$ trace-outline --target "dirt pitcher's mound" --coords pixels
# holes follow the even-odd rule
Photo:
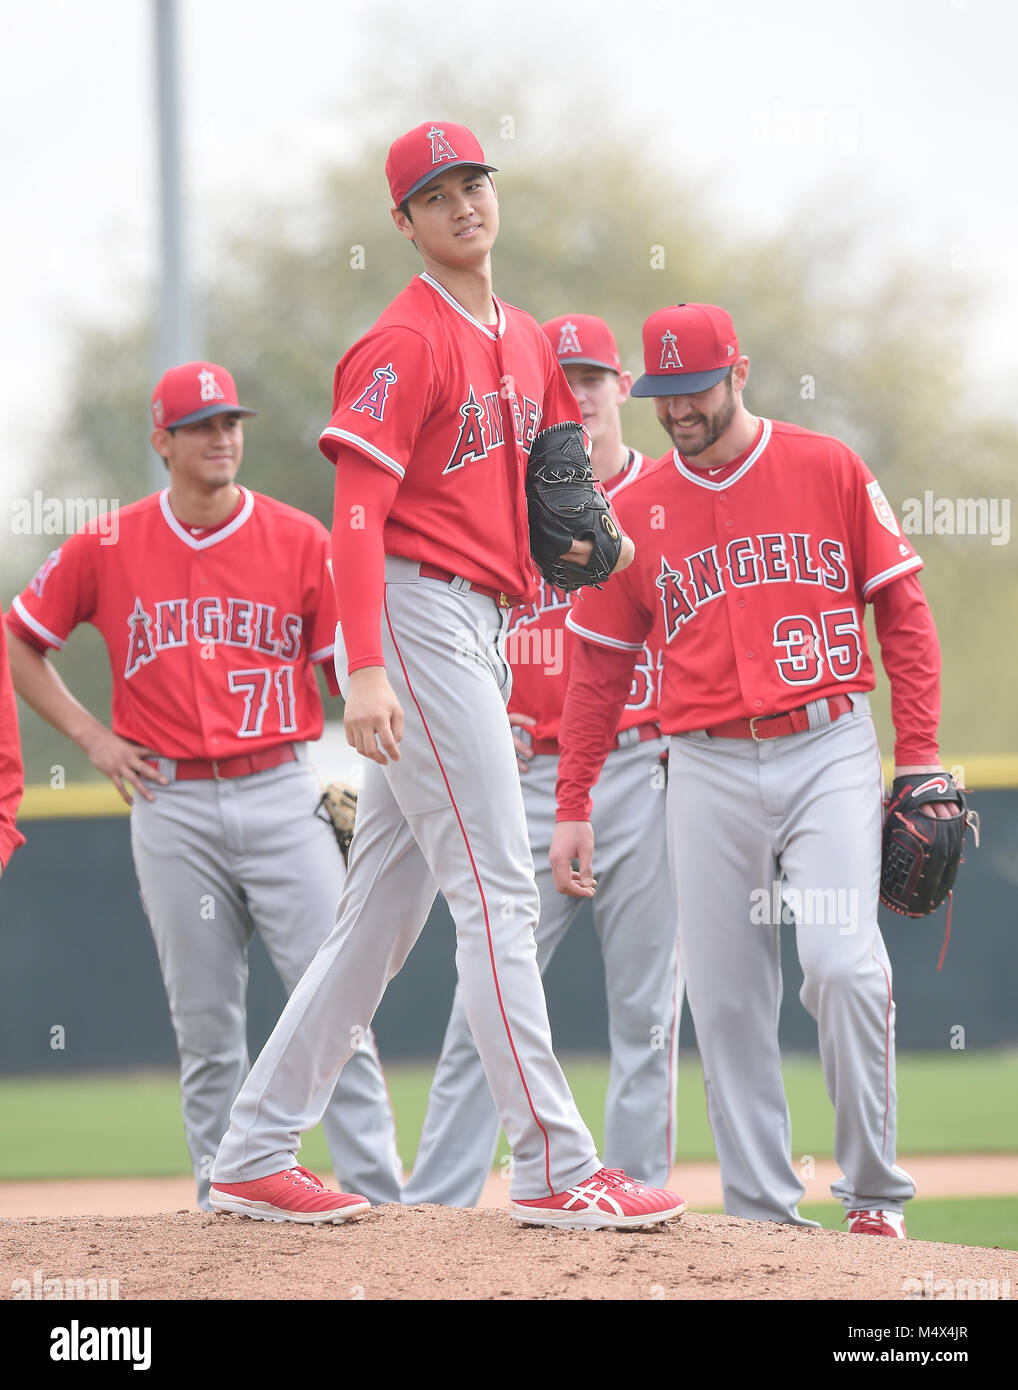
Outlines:
[[[45,1280],[63,1280],[64,1297],[87,1297],[86,1288],[102,1288],[123,1299],[455,1299],[508,1300],[601,1299],[902,1299],[909,1297],[1009,1298],[1018,1291],[1018,1252],[865,1236],[690,1213],[664,1226],[640,1232],[569,1232],[520,1227],[498,1211],[385,1205],[341,1226],[312,1227],[252,1221],[244,1217],[182,1212],[158,1216],[12,1220],[0,1225],[0,1298],[45,1297]]]

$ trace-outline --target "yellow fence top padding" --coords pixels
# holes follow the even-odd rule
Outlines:
[[[110,782],[75,783],[62,789],[54,789],[44,783],[27,786],[18,816],[19,820],[70,818],[86,819],[129,815],[129,810]],[[983,755],[944,757],[943,766],[962,779],[965,786],[977,792],[985,789],[1018,788],[1018,755]],[[883,765],[885,779],[889,782],[893,776],[893,761],[885,757]]]

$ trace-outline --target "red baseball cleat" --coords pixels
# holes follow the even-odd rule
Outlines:
[[[369,1210],[370,1203],[364,1196],[329,1191],[315,1175],[304,1168],[298,1166],[259,1179],[233,1184],[215,1183],[210,1187],[209,1200],[215,1211],[237,1213],[257,1220],[286,1221],[317,1225],[342,1222]]]
[[[905,1224],[903,1214],[879,1209],[849,1211],[846,1217],[849,1221],[849,1233],[897,1238],[906,1238]]]
[[[685,1209],[685,1200],[676,1193],[646,1187],[619,1170],[602,1168],[586,1180],[561,1193],[542,1199],[510,1202],[510,1214],[519,1224],[548,1226],[565,1229],[639,1228],[652,1226],[679,1216]]]

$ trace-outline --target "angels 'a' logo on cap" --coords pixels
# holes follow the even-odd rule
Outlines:
[[[225,395],[212,370],[204,369],[199,374],[199,379],[202,401],[225,399]]]
[[[676,336],[668,329],[661,337],[662,347],[659,370],[663,371],[671,369],[683,369],[683,364],[678,354]]]
[[[154,420],[157,426],[162,426],[165,416],[165,409],[164,404],[161,398],[157,398],[153,403],[152,408]]]
[[[457,159],[456,154],[445,137],[445,131],[433,125],[426,133],[431,145],[432,164],[437,164],[446,159]]]
[[[398,379],[391,362],[385,366],[375,369],[373,373],[373,380],[350,409],[368,414],[380,422],[383,421],[384,413],[389,389]]]
[[[567,321],[562,325],[559,342],[557,348],[557,355],[561,356],[569,353],[578,354],[582,351],[578,335],[577,326],[571,322]]]

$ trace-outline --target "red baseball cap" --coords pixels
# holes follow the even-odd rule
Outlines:
[[[645,373],[634,384],[631,394],[636,397],[646,397],[697,394],[720,382],[740,353],[733,323],[728,313],[718,306],[696,303],[682,303],[658,310],[646,320],[643,331]]]
[[[480,143],[467,127],[449,122],[425,122],[392,142],[386,162],[385,171],[394,205],[398,206],[444,170],[461,166],[474,166],[491,173],[498,170],[486,162]]]
[[[561,364],[570,362],[604,368],[620,374],[621,362],[614,337],[608,325],[601,318],[584,314],[573,314],[552,319],[542,324],[542,328],[551,343]]]
[[[151,407],[155,427],[169,429],[199,421],[218,414],[257,415],[257,411],[239,406],[235,383],[230,373],[220,366],[209,362],[191,362],[168,369],[153,391]]]

